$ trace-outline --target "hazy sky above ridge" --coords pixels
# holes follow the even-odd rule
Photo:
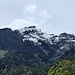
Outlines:
[[[38,28],[43,30],[44,32],[58,34],[62,32],[72,33],[75,34],[75,0],[0,0],[0,28],[9,27],[13,29],[17,29],[20,28],[34,25]]]

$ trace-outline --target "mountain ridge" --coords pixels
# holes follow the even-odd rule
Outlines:
[[[72,34],[64,33],[58,34],[60,35],[48,34],[43,32],[39,29],[38,29],[34,26],[29,26],[31,27],[26,27],[16,30],[14,30],[14,31],[9,28],[0,29],[0,49],[9,50],[22,50],[20,51],[24,50],[29,53],[30,53],[30,52],[34,54],[38,54],[41,58],[42,60],[43,58],[43,61],[47,60],[47,62],[58,60],[60,58],[64,55],[66,51],[68,51],[72,50],[75,46],[75,36]]]

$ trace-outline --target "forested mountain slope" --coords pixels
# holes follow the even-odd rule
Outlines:
[[[54,69],[56,69],[58,65],[55,67],[51,69],[50,69],[49,74],[48,71],[51,66],[56,64],[58,62],[62,60],[69,60],[70,62],[74,62],[75,56],[75,36],[72,34],[64,33],[58,34],[60,35],[49,34],[42,32],[39,28],[38,30],[35,26],[31,26],[29,27],[25,27],[20,29],[14,30],[14,31],[9,28],[0,29],[0,56],[1,54],[0,61],[0,73],[1,73],[0,75],[14,75],[13,73],[11,74],[9,73],[13,72],[18,74],[14,74],[17,75],[47,75],[47,73],[50,75],[54,75],[52,74],[50,74],[50,71],[54,70],[53,74],[54,73],[55,75],[56,70]],[[23,72],[23,74],[19,73],[21,70],[21,73]],[[37,74],[36,73],[37,71]]]

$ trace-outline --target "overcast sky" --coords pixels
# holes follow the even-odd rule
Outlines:
[[[0,0],[0,28],[7,27],[12,27],[10,28],[15,29],[25,27],[34,25],[38,28],[42,29],[43,31],[52,34],[50,33],[58,34],[64,32],[71,33],[75,34],[75,0]]]

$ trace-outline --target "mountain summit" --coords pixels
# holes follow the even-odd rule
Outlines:
[[[34,55],[38,55],[39,58],[40,56],[41,61],[49,62],[57,60],[64,57],[65,56],[67,56],[66,52],[69,52],[67,53],[74,51],[75,51],[74,46],[75,48],[75,36],[73,34],[61,33],[60,35],[48,34],[43,32],[39,29],[38,29],[34,26],[29,26],[31,27],[26,27],[16,30],[13,31],[9,28],[0,29],[0,49],[14,51],[12,50],[19,51],[17,50],[22,51],[24,51],[28,53],[29,54]]]

